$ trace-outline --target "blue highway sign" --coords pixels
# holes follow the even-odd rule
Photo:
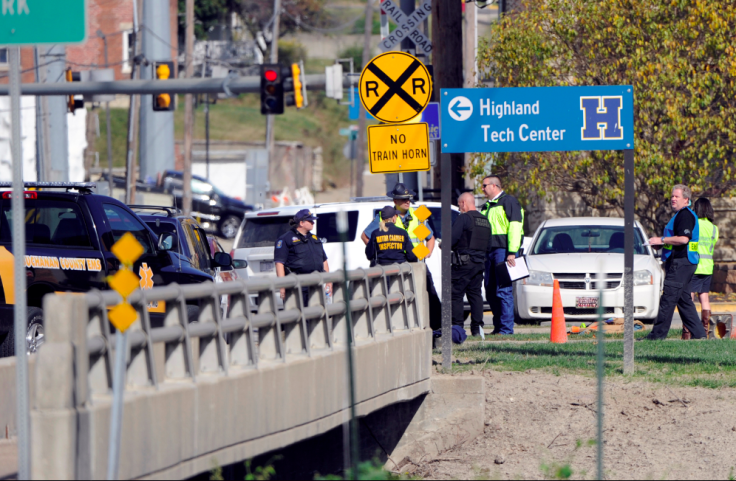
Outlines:
[[[603,86],[599,87],[558,87],[441,89],[441,145],[443,153],[622,150],[634,148],[633,121],[633,88],[629,86]]]

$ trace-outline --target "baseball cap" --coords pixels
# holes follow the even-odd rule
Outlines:
[[[315,221],[318,218],[307,209],[303,209],[299,211],[298,211],[294,218],[295,221],[298,222],[309,220]]]

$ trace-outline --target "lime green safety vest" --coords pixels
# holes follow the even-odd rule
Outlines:
[[[420,222],[414,213],[414,209],[410,207],[408,213],[411,217],[409,224],[405,227],[401,214],[397,216],[396,226],[405,230],[406,230],[414,247],[420,244],[422,241],[415,237],[414,230],[420,226]]]
[[[698,250],[700,259],[695,274],[706,275],[712,275],[714,268],[713,256],[715,245],[718,239],[718,228],[706,218],[698,219],[700,235],[698,246]]]

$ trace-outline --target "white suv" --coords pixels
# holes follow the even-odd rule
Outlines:
[[[389,198],[372,197],[346,203],[288,206],[265,210],[246,214],[235,239],[231,256],[236,260],[247,261],[247,267],[237,269],[239,278],[248,278],[262,276],[275,276],[274,247],[277,238],[289,230],[289,221],[299,210],[307,209],[316,214],[317,220],[313,232],[323,243],[331,271],[342,269],[343,265],[342,247],[336,225],[338,211],[346,211],[348,216],[348,241],[346,248],[348,269],[368,268],[370,264],[365,255],[365,246],[361,238],[362,232],[373,220],[380,209],[394,202]],[[441,204],[437,202],[417,202],[414,206],[425,205],[433,213],[427,222],[437,238],[441,240]],[[435,250],[427,261],[437,292],[441,297],[441,250],[435,245]],[[453,221],[459,214],[458,209],[453,206]]]

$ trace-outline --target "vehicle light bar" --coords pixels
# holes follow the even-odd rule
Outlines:
[[[25,193],[24,191],[24,198],[27,199],[33,199],[33,200],[37,199],[37,192],[30,191],[26,191]],[[12,197],[12,192],[10,191],[4,191],[2,195],[3,200],[4,199],[11,199]]]
[[[97,187],[96,182],[24,182],[24,187],[31,188],[55,188],[78,189],[92,189]],[[0,188],[7,188],[12,187],[12,182],[0,182]]]

